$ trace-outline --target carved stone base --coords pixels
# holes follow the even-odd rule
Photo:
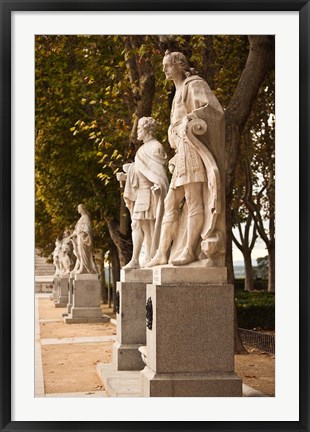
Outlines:
[[[50,297],[50,300],[53,301],[58,301],[59,293],[59,280],[60,280],[59,276],[54,276],[53,281],[53,288],[52,293]]]
[[[68,283],[68,305],[67,303],[68,314],[71,313],[71,310],[73,306],[73,279],[74,278],[70,277]]]
[[[141,372],[142,380],[142,392],[141,396],[146,397],[242,397],[242,380],[236,376],[234,372],[222,373],[215,373],[215,372],[200,374],[181,373],[175,374],[157,374],[146,366]]]
[[[220,284],[227,283],[227,267],[206,267],[206,260],[201,261],[198,261],[185,266],[174,266],[170,264],[153,268],[153,283],[158,285],[173,284],[185,284],[189,283],[204,284]]]
[[[152,269],[122,269],[122,277],[124,281],[117,283],[117,295],[118,301],[116,318],[117,324],[117,339],[113,346],[113,352],[112,363],[115,369],[120,371],[129,370],[141,370],[145,367],[138,349],[141,345],[145,345],[146,341],[146,326],[145,313],[146,291],[146,284],[152,281]]]
[[[67,317],[64,317],[64,322],[68,324],[73,323],[85,323],[108,322],[109,318],[105,316],[102,316],[102,312],[100,306],[100,283],[98,279],[98,275],[93,275],[83,274],[81,275],[76,275],[73,281],[73,301],[71,309]]]
[[[242,396],[242,382],[234,373],[234,285],[222,284],[184,284],[173,283],[160,285],[147,284],[147,297],[149,306],[148,317],[146,353],[146,366],[141,373],[143,386],[142,395],[147,397],[160,396],[164,397],[177,396]],[[200,270],[196,269],[197,275]]]
[[[66,276],[62,276],[59,280],[59,289],[58,298],[54,305],[57,308],[62,307],[66,307],[68,302],[68,277]]]
[[[139,344],[132,344],[126,345],[116,341],[113,345],[112,358],[112,363],[114,370],[123,371],[140,371],[143,369],[144,365],[140,352],[138,350],[141,345]]]

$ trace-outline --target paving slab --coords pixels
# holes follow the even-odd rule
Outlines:
[[[141,388],[140,371],[116,371],[112,365],[108,364],[98,363],[97,366],[97,372],[99,376],[103,382],[108,396],[113,397],[141,397]]]
[[[51,338],[45,339],[41,339],[41,345],[55,345],[64,344],[83,343],[81,344],[88,343],[89,343],[112,342],[116,340],[116,336],[105,336],[83,337],[63,338],[57,339]]]
[[[89,397],[94,398],[103,397],[107,397],[107,395],[105,391],[97,391],[95,392],[82,392],[62,393],[54,393],[46,394],[45,397],[55,397],[59,398],[64,397],[68,398],[81,397]]]

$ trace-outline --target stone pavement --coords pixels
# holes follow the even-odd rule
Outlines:
[[[106,397],[107,395],[105,391],[92,391],[69,393],[45,393],[41,347],[45,345],[74,344],[83,343],[81,344],[90,343],[96,343],[114,341],[116,336],[79,337],[71,338],[51,338],[41,339],[40,332],[40,323],[63,322],[63,319],[40,319],[39,314],[39,298],[49,298],[50,293],[46,294],[38,293],[35,297],[35,397]]]

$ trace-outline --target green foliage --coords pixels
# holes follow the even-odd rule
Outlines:
[[[235,297],[237,312],[237,317],[238,327],[248,329],[275,329],[275,296],[273,293],[261,292],[246,292],[239,289],[235,289]]]
[[[268,278],[269,264],[268,254],[267,256],[258,258],[256,259],[258,268],[258,271],[261,278]]]

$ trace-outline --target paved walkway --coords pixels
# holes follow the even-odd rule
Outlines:
[[[41,347],[45,345],[73,344],[82,343],[82,344],[89,343],[96,343],[114,341],[116,336],[81,337],[69,338],[59,338],[55,339],[51,338],[45,339],[41,339],[40,330],[40,323],[64,322],[62,319],[40,319],[39,314],[39,298],[50,298],[50,293],[47,294],[39,293],[35,297],[35,397],[107,397],[106,391],[93,391],[69,393],[45,393],[44,382]]]

